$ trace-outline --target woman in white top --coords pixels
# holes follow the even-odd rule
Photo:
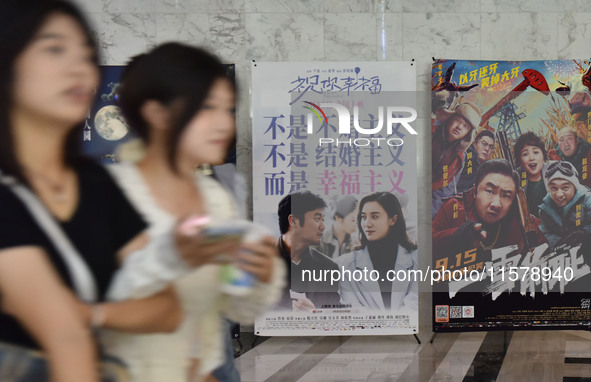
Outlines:
[[[180,217],[191,215],[206,215],[215,221],[237,220],[239,209],[229,192],[214,179],[194,170],[199,166],[221,164],[235,138],[235,85],[218,59],[201,49],[169,42],[133,59],[123,75],[120,90],[120,103],[125,117],[145,144],[145,156],[135,164],[129,163],[113,166],[111,172],[147,222],[151,224],[150,231],[155,234],[168,230]],[[199,359],[198,378],[204,378],[223,362],[223,316],[242,323],[252,322],[255,316],[273,305],[279,297],[284,271],[274,248],[273,238],[269,236],[255,243],[243,244],[234,262],[240,268],[255,276],[256,282],[248,296],[234,297],[220,291],[220,265],[206,265],[175,283],[185,312],[185,320],[177,332],[169,335],[129,336],[118,334],[107,336],[107,348],[128,363],[134,382],[158,381],[177,382],[186,381],[190,359]]]

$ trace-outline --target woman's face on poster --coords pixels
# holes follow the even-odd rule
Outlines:
[[[541,172],[543,167],[544,161],[544,157],[543,152],[538,146],[525,145],[520,154],[520,158],[521,164],[524,169],[527,173],[529,177],[534,177],[541,176]]]
[[[390,218],[384,208],[376,201],[370,201],[365,203],[362,209],[360,219],[360,224],[363,232],[368,240],[371,241],[379,240],[387,236],[391,227],[395,225],[397,220],[397,214]]]
[[[574,155],[576,151],[577,147],[577,137],[572,134],[567,133],[565,134],[559,135],[558,141],[558,145],[562,152],[566,157],[570,157]]]

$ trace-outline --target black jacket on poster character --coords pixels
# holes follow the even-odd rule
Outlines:
[[[287,271],[287,281],[278,306],[279,310],[292,310],[292,299],[290,291],[301,293],[305,293],[306,297],[311,301],[317,309],[338,307],[340,304],[340,297],[338,293],[338,281],[330,285],[330,275],[327,280],[317,281],[308,281],[309,276],[304,274],[304,270],[316,271],[317,276],[320,271],[324,276],[324,270],[338,270],[338,265],[328,257],[313,248],[309,248],[303,255],[299,264],[295,264],[291,261],[291,257],[290,253],[281,237],[277,239],[277,244],[281,257],[285,263]]]

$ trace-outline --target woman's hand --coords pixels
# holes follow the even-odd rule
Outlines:
[[[181,223],[175,228],[174,235],[174,239],[178,253],[185,262],[194,268],[209,263],[227,263],[236,258],[240,246],[240,242],[239,238],[234,238],[226,240],[212,240],[204,235],[201,230],[197,229],[190,234],[181,228]]]
[[[270,236],[265,236],[260,242],[254,243],[246,243],[241,245],[237,258],[236,265],[241,269],[252,274],[260,281],[267,284],[271,279],[274,267],[274,259],[278,257],[278,251],[275,245],[275,239]]]

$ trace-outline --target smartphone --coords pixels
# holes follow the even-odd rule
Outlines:
[[[225,226],[219,226],[207,227],[207,226],[202,229],[201,233],[204,237],[204,241],[207,243],[215,243],[223,241],[229,241],[240,242],[245,233],[245,227]]]

